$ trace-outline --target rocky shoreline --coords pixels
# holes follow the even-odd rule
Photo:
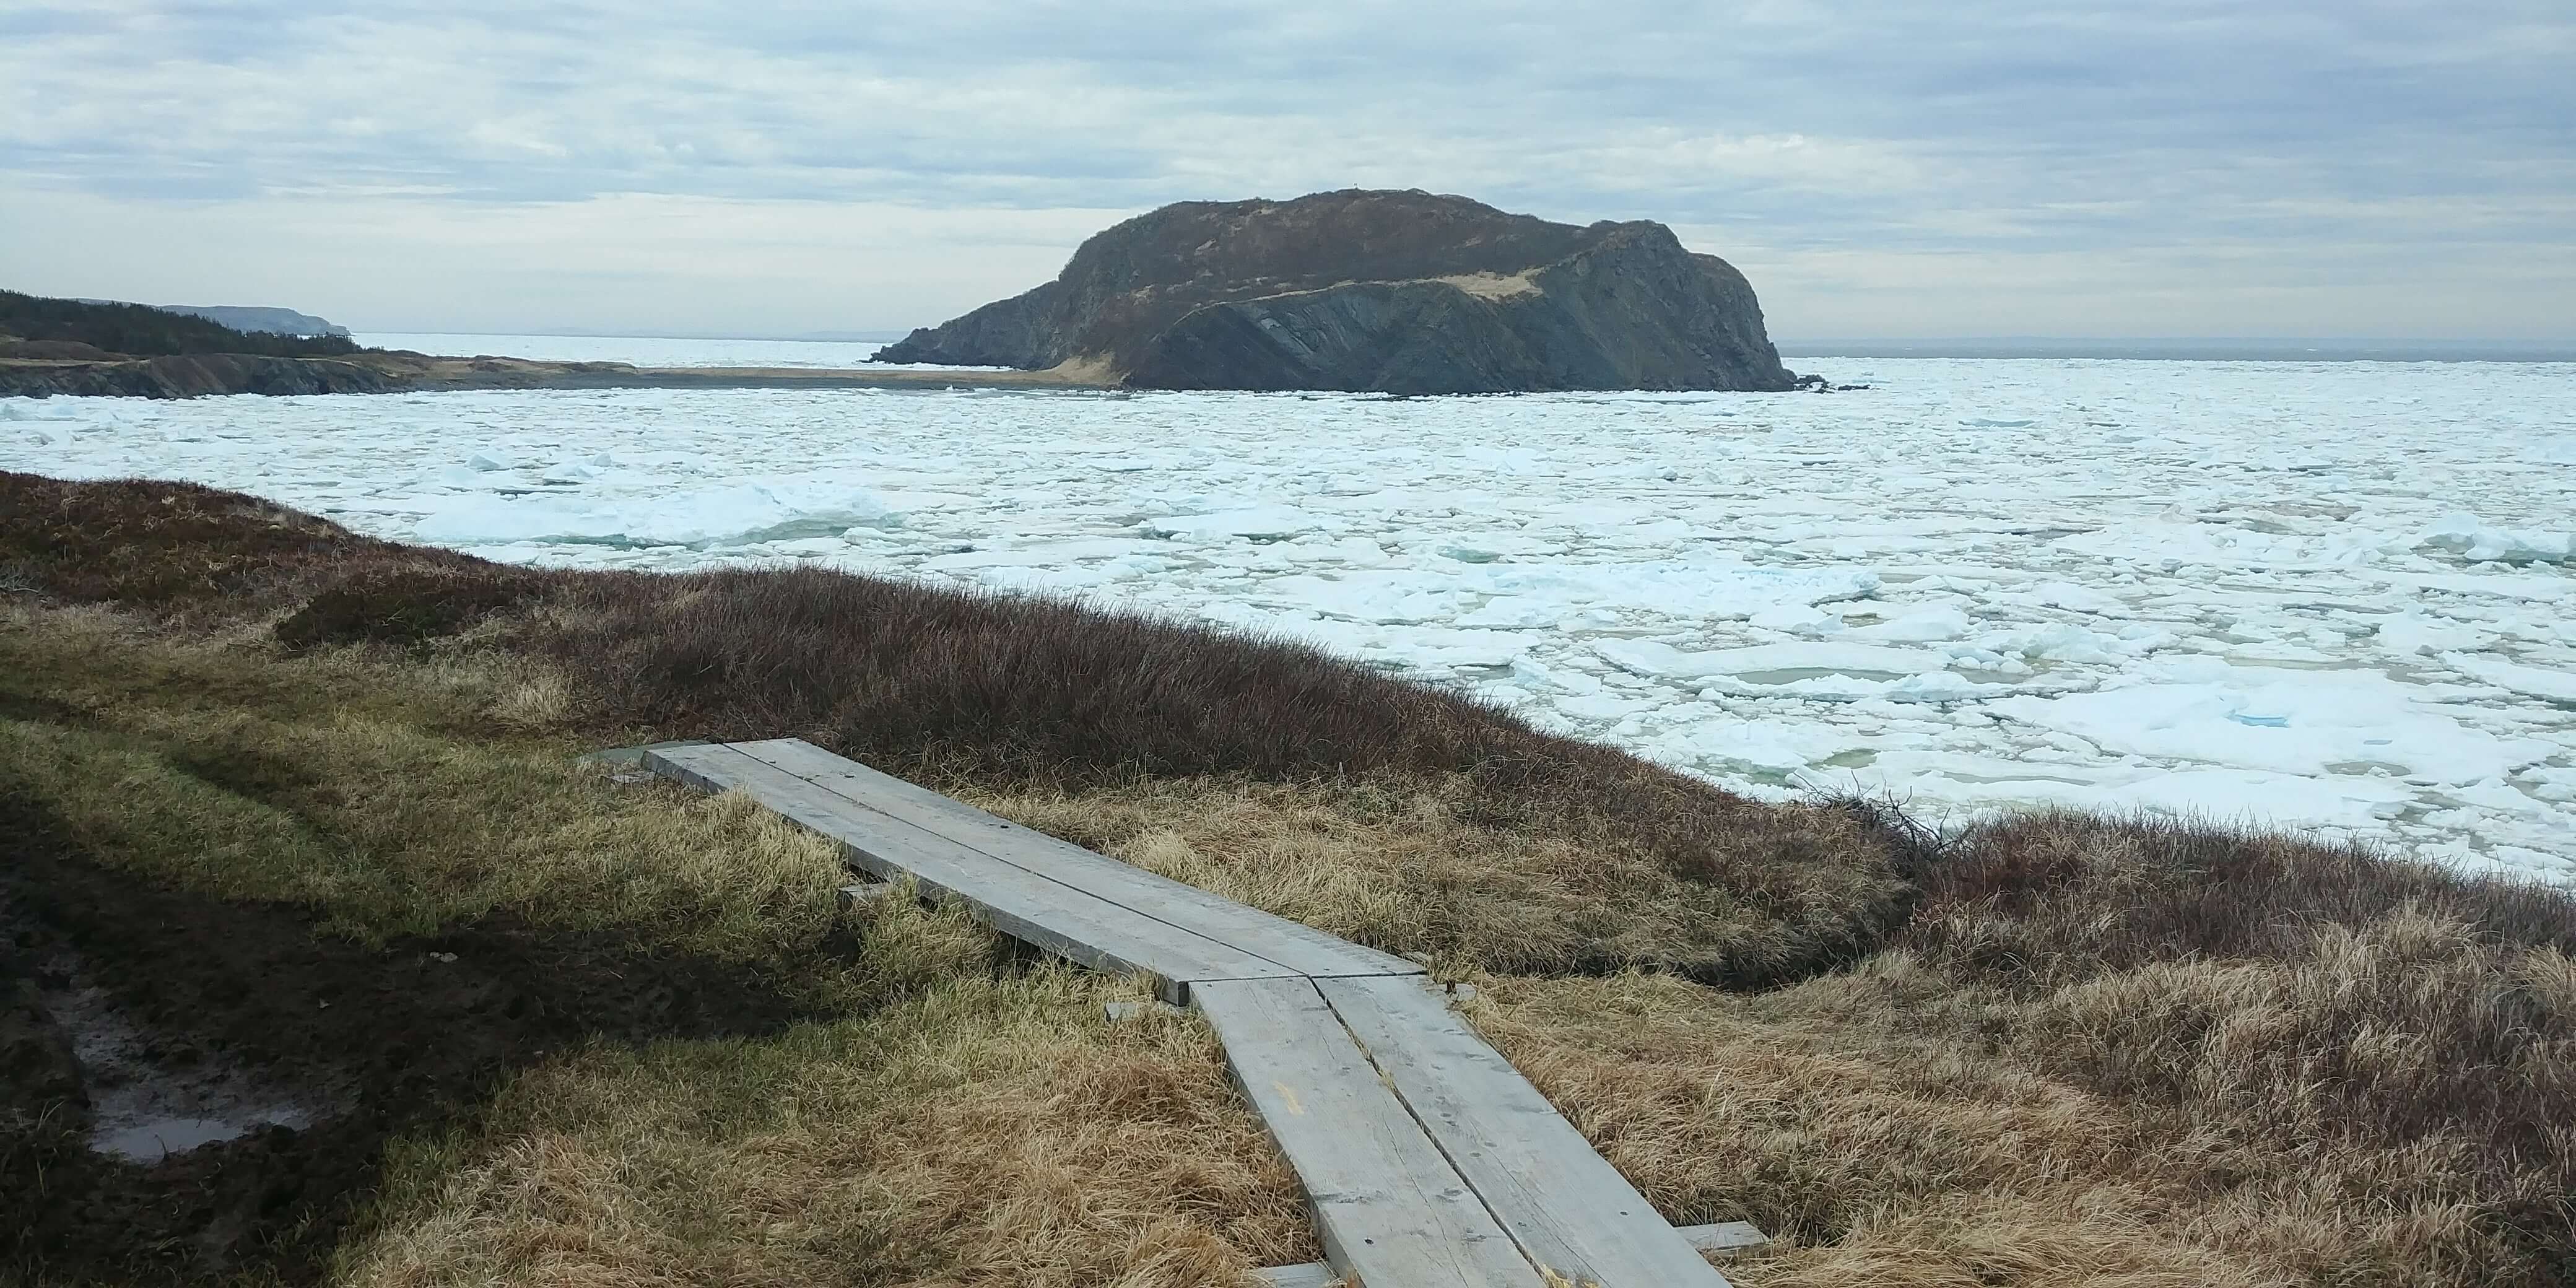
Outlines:
[[[180,398],[223,393],[248,393],[277,395],[391,392],[403,387],[395,373],[359,360],[212,354],[92,361],[19,360],[0,362],[0,395],[134,396],[154,398]]]

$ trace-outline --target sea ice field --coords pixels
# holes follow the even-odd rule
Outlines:
[[[1540,726],[1607,742],[1757,796],[1860,787],[1952,821],[2034,803],[2166,812],[2358,836],[2439,862],[2576,880],[2576,364],[1814,359],[1800,362],[1870,389],[1829,395],[1616,394],[1467,398],[937,390],[484,392],[372,397],[0,400],[0,467],[76,477],[155,475],[241,489],[332,516],[358,530],[532,564],[669,569],[801,563],[1066,596],[1309,640],[1341,655],[1504,702]],[[641,361],[605,340],[581,355]]]

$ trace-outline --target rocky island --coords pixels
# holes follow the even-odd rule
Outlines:
[[[1586,390],[1788,390],[1799,385],[1770,342],[1752,285],[1724,259],[1687,250],[1667,226],[1645,221],[1562,224],[1427,192],[1344,190],[1283,201],[1179,202],[1120,223],[1084,241],[1055,280],[911,335],[873,356],[867,369],[638,367],[623,363],[538,361],[494,355],[442,356],[364,348],[326,320],[282,309],[160,307],[0,292],[0,395],[146,396],[359,393],[476,389],[1026,387],[1367,391],[1424,395]]]
[[[1505,212],[1467,198],[1412,191],[1347,190],[1282,201],[1180,202],[1118,224],[1084,241],[1056,280],[911,335],[874,356],[880,362],[1010,367],[1138,388],[1377,391],[1406,395],[1595,389],[1789,390],[1794,382],[1767,336],[1753,287],[1722,258],[1688,251],[1668,227],[1644,220],[1573,226]]]

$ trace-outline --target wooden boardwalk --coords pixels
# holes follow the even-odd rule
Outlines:
[[[1282,1267],[1273,1282],[1320,1283],[1326,1270],[1365,1288],[1542,1288],[1550,1282],[1608,1288],[1726,1288],[1700,1251],[1757,1246],[1761,1234],[1739,1224],[1674,1230],[1510,1064],[1450,1011],[1416,965],[1049,837],[797,740],[648,747],[639,759],[652,772],[710,791],[742,790],[770,809],[842,844],[854,866],[885,879],[906,878],[1013,937],[1098,969],[1149,976],[1166,1000],[1199,1009],[1222,1040],[1233,1075],[1305,1186],[1327,1259],[1324,1268]]]

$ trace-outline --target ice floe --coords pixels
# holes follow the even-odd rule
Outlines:
[[[1203,540],[1237,538],[1272,541],[1320,530],[1328,526],[1325,519],[1291,506],[1263,505],[1199,514],[1182,514],[1144,520],[1137,524],[1138,530],[1149,536],[1165,538],[1183,537]]]
[[[615,499],[578,495],[473,495],[446,502],[419,518],[411,534],[421,541],[466,546],[538,542],[635,546],[747,545],[844,531],[857,526],[898,527],[904,516],[887,498],[867,488],[828,480],[785,479],[690,489],[659,496]],[[592,477],[586,469],[576,476],[558,470],[545,473],[547,482],[578,483]]]
[[[2084,738],[2109,753],[2178,761],[2186,760],[2309,776],[2366,776],[2380,767],[2422,783],[2468,784],[2495,778],[2550,758],[2558,747],[2539,738],[2504,738],[2477,728],[2447,708],[2442,691],[2396,682],[2370,672],[2270,670],[2199,657],[2150,666],[2151,682],[2050,698],[2012,696],[1987,704],[1993,714]]]
[[[2562,532],[2513,530],[2486,524],[2471,514],[2451,514],[2425,531],[2417,542],[2418,547],[2455,553],[2469,562],[2498,562],[2511,564],[2567,562],[2576,548],[2576,534]]]

